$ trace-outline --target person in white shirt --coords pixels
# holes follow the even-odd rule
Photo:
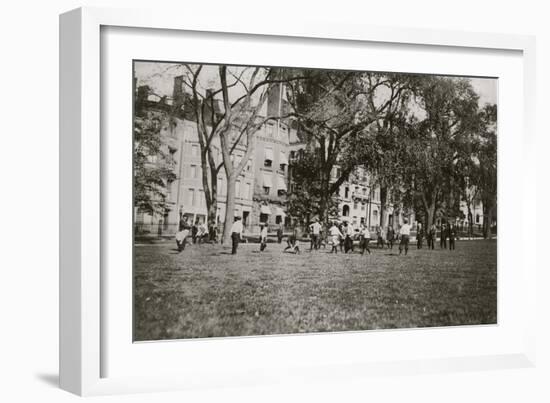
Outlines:
[[[313,249],[319,249],[320,239],[320,232],[322,227],[317,218],[309,227],[310,231],[311,240],[310,247],[310,251]]]
[[[407,219],[404,219],[404,222],[399,231],[400,239],[399,250],[399,254],[401,254],[403,249],[404,249],[406,255],[408,251],[409,240],[411,227],[410,226]]]
[[[260,227],[260,250],[261,252],[264,251],[267,245],[268,228],[267,224],[261,224]]]
[[[372,253],[371,252],[369,248],[370,236],[370,232],[368,228],[365,224],[362,224],[362,227],[360,233],[361,254],[363,255],[365,251],[365,250],[370,254]]]
[[[236,254],[239,242],[241,240],[243,229],[242,220],[241,222],[241,217],[236,217],[234,222],[232,225],[230,232],[231,232],[232,244],[232,254]]]
[[[340,239],[343,238],[343,235],[336,224],[336,222],[335,221],[329,230],[329,233],[331,237],[332,248],[330,253],[337,253],[338,249],[338,245],[340,244]]]
[[[197,237],[198,241],[198,244],[200,244],[208,241],[208,237],[209,233],[208,232],[208,228],[206,222],[204,222],[199,225]]]

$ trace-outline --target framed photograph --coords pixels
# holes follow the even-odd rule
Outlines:
[[[518,184],[528,185],[534,162],[528,159],[534,109],[534,38],[525,36],[371,27],[306,20],[289,32],[275,23],[197,18],[182,21],[175,12],[82,8],[60,17],[60,204],[60,381],[62,388],[81,395],[249,385],[310,379],[328,381],[360,376],[525,367],[534,365],[535,262],[528,249],[530,226],[525,209],[529,193],[518,191]]]

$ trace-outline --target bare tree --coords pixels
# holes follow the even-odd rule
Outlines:
[[[189,78],[184,83],[190,88],[192,95],[193,115],[196,122],[201,155],[202,179],[208,213],[208,220],[213,222],[216,216],[218,199],[217,179],[219,172],[223,169],[227,181],[226,204],[222,242],[227,243],[230,238],[230,228],[234,218],[236,182],[254,152],[254,136],[267,121],[281,118],[281,116],[261,116],[261,112],[271,88],[283,82],[278,75],[278,70],[273,68],[253,67],[246,68],[219,65],[216,79],[204,80],[211,82],[207,89],[201,79],[202,65],[183,64]],[[218,142],[221,159],[217,158],[215,146]],[[237,159],[237,153],[242,155]],[[221,99],[221,106],[217,104]],[[214,81],[215,87],[211,86]]]

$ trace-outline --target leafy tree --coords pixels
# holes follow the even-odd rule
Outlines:
[[[292,217],[301,217],[304,222],[301,224],[307,224],[315,217],[319,217],[323,191],[320,171],[320,160],[317,153],[307,150],[302,150],[301,155],[292,162],[289,170],[294,189],[289,193],[288,204],[289,212]],[[327,207],[328,211],[327,216],[338,215],[338,203],[337,198],[333,197],[328,200]]]
[[[320,194],[318,212],[320,219],[326,221],[328,217],[328,212],[333,196],[359,165],[364,165],[372,155],[373,143],[370,132],[366,129],[381,117],[402,94],[404,87],[384,95],[384,88],[388,83],[381,74],[331,70],[302,70],[303,79],[294,81],[288,85],[288,97],[292,105],[300,129],[311,154],[315,155]],[[339,167],[337,177],[331,176],[335,167]],[[378,98],[370,96],[375,93],[379,94]]]
[[[446,220],[458,216],[460,198],[462,194],[461,182],[466,172],[465,161],[471,158],[472,147],[479,141],[479,130],[483,127],[478,104],[478,97],[468,80],[455,78],[426,76],[421,81],[417,89],[415,102],[419,110],[413,117],[405,122],[401,130],[401,147],[398,148],[400,164],[399,168],[406,190],[419,200],[418,204],[421,208],[421,213],[425,218],[425,227],[432,224],[438,211]]]
[[[165,145],[166,143],[161,134],[161,127],[168,122],[167,117],[161,114],[145,114],[147,115],[136,116],[134,120],[134,205],[139,211],[151,214],[164,214],[166,207],[167,185],[176,179],[174,171],[174,162]]]
[[[481,139],[478,156],[479,162],[479,173],[477,187],[479,188],[480,196],[482,201],[484,218],[483,233],[485,238],[492,238],[491,230],[494,217],[496,215],[497,197],[497,139],[496,130],[497,110],[496,105],[488,105],[481,111],[481,117],[485,126],[481,135]]]

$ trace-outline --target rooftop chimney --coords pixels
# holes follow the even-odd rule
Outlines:
[[[184,104],[185,100],[183,88],[183,76],[177,76],[174,78],[173,93],[172,97],[173,99],[173,106],[175,110],[179,109]]]

